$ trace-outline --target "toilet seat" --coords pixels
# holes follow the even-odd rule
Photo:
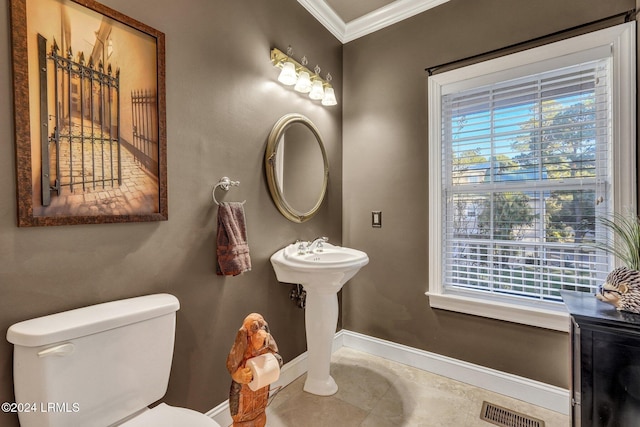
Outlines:
[[[212,419],[201,413],[190,409],[170,406],[163,402],[155,407],[144,412],[132,419],[120,425],[119,427],[181,427],[185,426],[194,427],[220,427],[219,424]]]

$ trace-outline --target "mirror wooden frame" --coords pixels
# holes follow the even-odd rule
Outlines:
[[[155,58],[139,65],[147,74],[156,76],[155,80],[139,91],[140,97],[131,92],[130,103],[147,102],[147,110],[153,118],[153,124],[140,131],[133,122],[126,129],[127,135],[132,134],[128,146],[135,150],[136,140],[143,131],[153,132],[152,147],[144,159],[150,159],[146,168],[151,174],[137,203],[128,202],[137,195],[125,194],[126,202],[120,197],[126,189],[120,190],[122,182],[120,146],[125,127],[120,124],[121,110],[114,114],[117,119],[109,118],[108,145],[117,141],[118,181],[116,188],[113,168],[109,171],[110,177],[102,170],[101,183],[111,180],[111,186],[99,196],[94,185],[96,177],[84,178],[84,163],[80,172],[71,171],[68,178],[71,184],[59,184],[62,176],[55,176],[56,183],[51,187],[50,163],[43,160],[43,153],[48,154],[54,137],[60,141],[57,123],[67,119],[56,118],[57,110],[47,109],[47,93],[55,93],[47,84],[47,63],[53,68],[68,60],[67,70],[73,68],[74,78],[90,74],[93,82],[99,79],[93,75],[100,72],[105,80],[117,75],[118,104],[124,101],[125,95],[119,69],[133,62],[120,61],[118,70],[107,69],[108,64],[95,63],[74,50],[72,60],[70,52],[61,52],[58,57],[56,39],[61,42],[61,35],[38,36],[38,40],[30,40],[29,31],[40,32],[40,27],[30,28],[32,16],[27,6],[27,0],[10,0],[11,11],[12,61],[13,76],[17,203],[17,223],[18,227],[155,221],[168,220],[167,191],[166,119],[165,73],[165,37],[163,33],[93,0],[69,0],[65,7],[74,7],[74,17],[69,19],[68,28],[87,28],[83,19],[101,18],[103,22],[112,22],[109,31],[122,34],[126,31],[141,42],[148,43]],[[73,204],[73,209],[53,211],[48,197],[57,190],[57,202],[61,202],[62,187],[70,185],[66,202]],[[76,102],[80,109],[76,115],[86,122],[96,123],[90,107],[82,107],[85,98],[81,95]],[[74,173],[83,173],[82,193],[74,192]],[[67,132],[68,141],[80,138],[74,132],[84,133],[84,125],[73,124],[74,134]],[[28,53],[32,43],[37,44],[40,58],[34,61]],[[91,191],[94,198],[101,197],[100,202],[88,207],[86,195]],[[39,146],[40,156],[31,154],[34,144]],[[101,113],[100,124],[108,116],[115,113]],[[90,136],[82,137],[84,147],[85,138],[93,140],[95,136],[92,129]],[[91,182],[92,188],[87,192],[83,182]],[[40,179],[34,179],[34,172],[42,171]],[[40,76],[29,71],[35,65]],[[53,3],[66,4],[60,0],[44,0]],[[108,54],[117,53],[110,44]],[[151,136],[144,134],[142,139],[149,140]],[[137,101],[144,96],[150,101]],[[91,119],[84,119],[85,114],[91,114]],[[86,98],[94,96],[87,91]],[[57,154],[54,163],[60,161]],[[43,117],[49,110],[48,119]],[[41,102],[32,102],[39,97]],[[109,152],[112,159],[116,154]],[[82,203],[75,199],[84,198]],[[78,86],[86,84],[81,80]],[[58,73],[58,67],[52,72]]]
[[[268,185],[273,201],[280,213],[288,219],[294,222],[301,223],[309,220],[317,213],[324,199],[327,190],[329,169],[328,159],[322,139],[318,130],[312,121],[302,114],[293,113],[282,116],[276,123],[269,134],[267,146],[265,154],[265,167]],[[282,137],[287,128],[296,123],[302,124],[308,128],[314,136],[319,146],[322,156],[324,164],[324,174],[322,187],[318,199],[313,207],[309,211],[301,212],[292,207],[287,201],[282,193],[277,181],[277,166],[276,162],[278,147]]]

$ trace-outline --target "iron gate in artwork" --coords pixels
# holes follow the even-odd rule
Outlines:
[[[150,90],[134,90],[131,94],[133,134],[133,142],[132,146],[127,148],[133,155],[137,163],[148,172],[157,177],[159,172],[158,167],[158,158],[159,150],[158,143],[159,139],[158,134],[157,111],[157,97],[155,92]]]
[[[43,207],[50,204],[52,191],[56,191],[59,196],[64,187],[71,192],[103,189],[118,186],[122,183],[121,149],[119,134],[120,118],[119,70],[114,72],[109,64],[106,71],[101,60],[96,65],[92,57],[86,64],[82,51],[74,60],[71,48],[61,54],[55,40],[48,56],[46,50],[46,39],[38,34],[38,50],[40,77],[40,122],[46,127],[51,121],[54,127],[53,132],[43,131],[40,143],[42,167],[41,178]],[[48,86],[53,84],[53,103],[49,103],[50,92]],[[49,76],[47,62],[53,62],[53,72]],[[54,112],[49,112],[50,105],[54,107]]]

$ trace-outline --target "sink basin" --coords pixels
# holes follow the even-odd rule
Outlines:
[[[366,253],[355,249],[337,246],[324,242],[322,250],[315,250],[311,253],[299,254],[297,244],[293,244],[281,249],[272,255],[271,261],[279,282],[302,284],[308,292],[310,289],[335,293],[364,266],[370,261]]]
[[[309,253],[299,254],[298,247],[299,243],[289,245],[273,254],[270,259],[279,282],[301,284],[306,291],[305,326],[307,341],[307,378],[303,389],[307,392],[322,396],[334,395],[338,389],[336,382],[330,375],[330,363],[333,339],[335,334],[338,316],[338,308],[337,291],[364,266],[370,261],[367,254],[359,250],[337,246],[324,242],[321,248],[317,248]]]

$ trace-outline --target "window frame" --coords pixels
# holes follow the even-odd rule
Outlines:
[[[444,210],[442,206],[442,145],[441,98],[448,85],[465,85],[472,78],[477,82],[473,86],[507,80],[521,75],[537,73],[550,61],[558,64],[558,69],[563,63],[574,64],[583,56],[590,56],[594,50],[611,49],[612,55],[611,70],[612,110],[611,166],[613,187],[611,195],[614,212],[636,211],[636,63],[636,35],[635,22],[629,22],[549,44],[434,75],[428,78],[429,178],[429,271],[427,296],[431,307],[555,330],[568,332],[570,326],[568,314],[562,304],[547,304],[543,307],[536,306],[536,301],[525,300],[514,302],[514,298],[504,298],[493,295],[483,295],[479,292],[459,290],[454,292],[445,288],[442,282],[443,248],[445,236],[442,229]],[[502,76],[496,81],[497,73]]]

